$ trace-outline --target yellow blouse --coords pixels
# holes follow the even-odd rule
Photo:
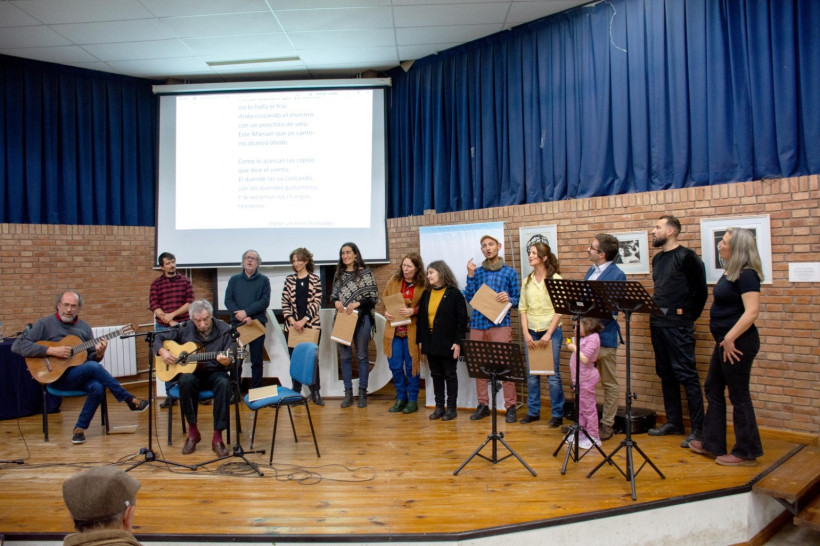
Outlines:
[[[528,327],[532,331],[540,332],[548,330],[549,326],[555,315],[555,311],[548,293],[544,282],[538,283],[535,278],[533,271],[522,284],[522,288],[518,307],[519,313],[527,313]],[[562,277],[557,273],[553,275],[553,279],[561,279]]]

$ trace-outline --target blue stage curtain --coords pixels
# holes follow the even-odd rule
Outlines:
[[[820,42],[820,3],[816,0],[613,0],[580,7],[419,60],[407,71],[391,70],[389,217],[423,214],[426,209],[444,212],[576,198],[708,185],[775,177],[790,177],[820,172]]]
[[[8,223],[151,226],[155,224],[155,182],[157,146],[157,103],[149,81],[4,56],[0,56],[0,222]]]

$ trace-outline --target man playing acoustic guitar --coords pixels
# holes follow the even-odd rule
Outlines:
[[[50,372],[63,366],[67,366],[57,380],[42,381],[62,390],[80,390],[88,393],[73,432],[72,443],[79,444],[85,442],[84,432],[90,424],[108,389],[118,401],[126,403],[131,411],[144,411],[149,406],[149,401],[133,396],[99,364],[105,354],[107,342],[105,337],[96,340],[89,325],[78,317],[84,301],[78,292],[65,291],[56,298],[56,313],[38,320],[29,331],[14,342],[12,350],[25,358],[33,377],[38,378],[37,370],[31,368],[39,362]],[[78,351],[77,342],[86,342],[87,350]],[[87,352],[84,358],[75,357]]]
[[[194,452],[201,438],[197,425],[197,412],[199,404],[199,391],[211,389],[214,393],[213,413],[214,425],[212,449],[220,457],[228,456],[228,451],[222,438],[222,431],[227,428],[229,416],[229,402],[231,389],[228,368],[232,358],[227,353],[234,348],[234,342],[229,333],[231,328],[228,324],[213,319],[213,307],[208,301],[200,299],[190,304],[189,311],[191,321],[181,328],[162,332],[155,338],[154,349],[160,360],[156,367],[176,365],[183,351],[173,352],[166,347],[176,344],[180,346],[193,341],[201,351],[214,352],[214,359],[200,361],[194,372],[179,374],[180,397],[182,412],[189,425],[188,436],[181,452],[186,455]]]

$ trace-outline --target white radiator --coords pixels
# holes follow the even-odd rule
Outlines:
[[[108,339],[108,346],[104,357],[101,363],[105,369],[115,377],[129,376],[133,376],[137,374],[137,364],[136,357],[135,338],[120,339],[118,335]],[[123,326],[108,326],[104,327],[91,328],[95,339],[101,337],[119,329],[123,328]]]

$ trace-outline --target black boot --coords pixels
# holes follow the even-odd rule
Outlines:
[[[315,405],[319,406],[323,406],[325,405],[319,390],[314,390],[312,394],[312,399]]]
[[[341,404],[341,408],[346,408],[352,406],[353,402],[352,388],[346,388],[344,398]]]
[[[365,388],[360,388],[359,390],[358,401],[358,407],[361,408],[367,407],[367,389]]]

